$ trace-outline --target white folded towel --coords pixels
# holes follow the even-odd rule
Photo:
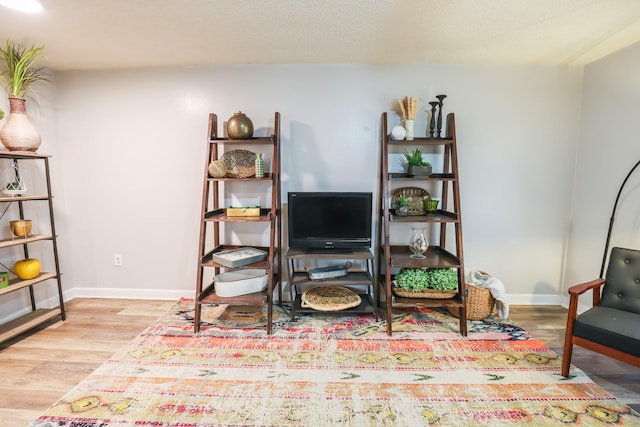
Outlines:
[[[507,319],[509,315],[509,305],[507,300],[505,286],[502,281],[486,273],[479,270],[467,269],[465,267],[465,279],[467,283],[470,283],[480,288],[484,288],[489,290],[496,301],[495,306],[498,316],[502,319]]]

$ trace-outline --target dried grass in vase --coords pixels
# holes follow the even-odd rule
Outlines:
[[[418,111],[420,101],[418,97],[412,97],[406,96],[400,100],[396,100],[393,106],[393,111],[400,116],[402,121],[409,120],[414,120]]]

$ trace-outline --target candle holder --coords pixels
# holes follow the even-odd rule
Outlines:
[[[427,214],[428,215],[433,216],[437,210],[438,205],[440,200],[436,199],[425,199],[423,202],[423,206]]]
[[[437,138],[441,138],[442,120],[442,112],[443,100],[448,96],[446,95],[437,95],[436,97],[438,100],[438,109],[437,130]]]
[[[430,129],[429,135],[432,139],[433,138],[435,137],[436,117],[436,109],[439,104],[439,102],[435,101],[429,102],[430,106],[431,104],[431,112],[430,125],[429,129]]]

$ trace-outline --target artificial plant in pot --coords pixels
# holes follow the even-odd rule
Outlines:
[[[401,194],[391,203],[391,209],[393,209],[396,215],[405,217],[409,215],[409,206],[413,198],[403,195],[405,194]]]
[[[41,143],[40,135],[30,122],[26,113],[26,96],[35,101],[31,93],[35,85],[48,81],[48,76],[45,68],[37,65],[37,61],[43,54],[44,46],[38,47],[33,45],[28,49],[20,45],[7,40],[6,47],[0,47],[0,57],[4,64],[0,77],[0,82],[4,87],[8,95],[10,109],[7,121],[0,131],[0,142],[11,151],[36,151]]]
[[[412,151],[404,151],[404,157],[401,161],[402,165],[406,168],[408,176],[425,175],[430,175],[432,171],[432,167],[430,162],[424,160],[422,156],[423,154],[421,149],[416,148]]]

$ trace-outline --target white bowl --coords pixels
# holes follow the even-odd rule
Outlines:
[[[266,289],[268,282],[268,277],[264,269],[243,269],[219,274],[214,277],[215,289],[216,295],[220,297],[233,297],[253,293],[260,292]]]

